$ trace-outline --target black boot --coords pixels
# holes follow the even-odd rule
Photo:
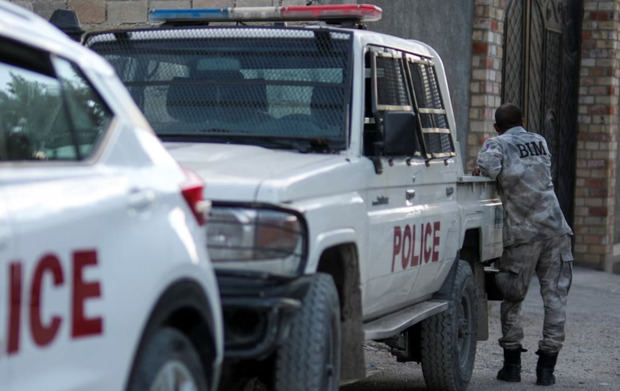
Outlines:
[[[555,377],[553,374],[554,370],[557,360],[558,352],[550,353],[539,350],[535,353],[539,356],[536,369],[537,379],[536,385],[540,385],[547,386],[555,384]]]
[[[504,361],[503,368],[499,371],[496,379],[509,382],[520,382],[521,380],[520,374],[521,368],[521,352],[527,351],[520,347],[516,349],[504,349]]]

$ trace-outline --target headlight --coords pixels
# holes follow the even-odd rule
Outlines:
[[[215,206],[211,209],[207,225],[207,237],[209,255],[217,268],[230,268],[260,271],[286,275],[295,275],[300,272],[301,262],[304,256],[306,235],[304,225],[297,215],[284,211],[268,209],[256,209],[232,207]]]

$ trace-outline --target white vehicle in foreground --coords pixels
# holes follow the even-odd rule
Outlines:
[[[487,339],[485,265],[502,254],[502,208],[492,181],[464,174],[447,83],[441,60],[431,46],[355,27],[360,23],[380,17],[381,10],[371,5],[331,5],[178,10],[152,10],[151,19],[163,21],[162,26],[87,33],[83,42],[109,60],[172,155],[207,180],[206,197],[214,201],[208,226],[209,252],[215,266],[222,297],[225,323],[225,364],[231,365],[234,380],[255,375],[273,391],[335,391],[342,383],[363,377],[366,369],[362,347],[363,340],[384,340],[400,360],[421,362],[427,387],[436,391],[463,391],[471,378],[477,339]]]
[[[163,147],[106,61],[72,40],[39,17],[4,0],[0,4],[0,388],[4,391],[99,390],[103,391],[184,390],[215,390],[218,383],[223,347],[222,316],[216,280],[206,252],[204,215],[207,204],[202,198],[203,182],[181,168]]]

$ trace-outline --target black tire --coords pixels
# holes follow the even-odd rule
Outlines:
[[[200,391],[208,391],[207,382],[199,355],[188,338],[179,331],[173,328],[166,327],[159,329],[146,339],[138,354],[137,359],[134,365],[127,391],[168,391],[168,388],[158,388],[157,384],[162,384],[167,376],[173,376],[177,387],[169,390],[186,389]]]
[[[302,306],[295,315],[292,321],[290,335],[278,351],[276,360],[275,391],[335,391],[339,390],[341,342],[339,300],[333,279],[327,274],[318,273],[312,277],[311,284],[302,302]]]
[[[468,263],[464,261],[458,261],[457,269],[453,287],[448,297],[449,305],[447,310],[422,322],[421,327],[421,361],[424,378],[428,389],[436,391],[461,391],[465,390],[472,376],[476,350],[478,311],[475,288],[472,271]]]

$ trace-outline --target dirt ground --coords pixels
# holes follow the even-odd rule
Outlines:
[[[587,269],[575,268],[567,312],[566,341],[558,359],[556,370],[557,384],[551,388],[535,386],[536,351],[542,328],[543,307],[536,278],[532,282],[522,312],[525,336],[524,345],[528,352],[523,353],[522,383],[502,383],[494,378],[502,363],[502,351],[496,341],[500,337],[499,302],[490,302],[489,307],[490,340],[478,343],[475,368],[468,391],[510,390],[521,391],[548,389],[590,391],[620,391],[620,276]],[[370,342],[364,346],[368,376],[362,381],[341,387],[341,391],[419,391],[426,390],[420,365],[416,363],[399,363],[390,355],[388,346],[380,343]]]

